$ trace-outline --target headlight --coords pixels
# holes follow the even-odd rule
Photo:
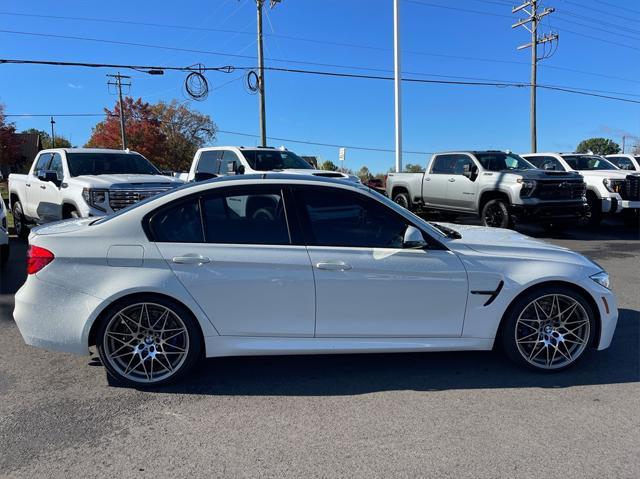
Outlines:
[[[595,281],[595,282],[608,289],[610,289],[610,284],[609,275],[604,270],[600,272],[590,276],[591,279]]]
[[[603,184],[608,191],[612,192],[619,193],[623,190],[624,180],[620,181],[621,180],[615,180],[607,178],[603,178]]]
[[[530,197],[535,189],[537,185],[536,181],[534,180],[526,180],[522,178],[520,178],[516,181],[522,185],[522,187],[520,193],[521,198],[522,197]]]
[[[107,201],[107,190],[95,189],[83,188],[83,197],[86,202],[91,206],[102,211],[106,211]]]

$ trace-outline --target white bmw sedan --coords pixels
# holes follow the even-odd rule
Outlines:
[[[255,176],[228,177],[182,187],[133,206],[110,217],[72,220],[35,228],[30,237],[27,281],[16,295],[15,320],[28,345],[86,355],[94,344],[108,373],[122,383],[140,387],[165,383],[185,374],[201,357],[252,355],[475,350],[491,350],[498,343],[515,362],[539,370],[559,370],[575,363],[590,348],[608,348],[617,322],[617,305],[606,273],[597,264],[578,254],[508,230],[428,223],[365,186],[326,179],[276,174]]]

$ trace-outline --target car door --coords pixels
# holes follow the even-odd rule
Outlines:
[[[429,169],[425,174],[423,180],[423,199],[426,205],[431,206],[449,206],[446,195],[449,179],[454,171],[455,161],[456,155],[449,154],[443,155],[436,155],[433,160]]]
[[[38,177],[40,173],[47,170],[53,154],[49,152],[44,152],[39,155],[33,168],[32,172],[28,175],[26,183],[26,193],[27,195],[26,202],[23,206],[26,215],[37,220],[44,220],[46,216],[46,207],[43,213],[41,203],[46,196],[44,191],[47,187]]]
[[[305,245],[293,244],[283,193],[279,185],[248,185],[240,187],[216,188],[205,194],[194,196],[160,210],[149,219],[149,231],[162,254],[181,282],[206,313],[221,335],[248,336],[309,337],[314,335],[315,312],[315,296],[313,274]]]
[[[37,216],[42,222],[56,221],[62,218],[62,204],[60,189],[60,185],[64,177],[63,170],[62,159],[60,153],[53,153],[51,160],[46,168],[47,171],[52,171],[56,172],[59,183],[48,181],[38,180],[38,190],[39,199],[37,207]]]
[[[453,207],[466,210],[473,211],[475,203],[477,186],[475,182],[477,175],[469,177],[464,174],[470,175],[475,170],[477,173],[477,167],[469,155],[459,154],[455,156],[454,170],[452,175],[448,178],[448,182],[446,194],[447,200],[447,204]]]
[[[432,249],[409,249],[402,246],[404,233],[410,223],[395,211],[367,195],[349,190],[317,186],[298,186],[296,190],[296,202],[315,277],[316,299],[316,337],[456,337],[461,336],[467,297],[467,278],[465,270],[459,258],[430,237],[426,237],[432,245]]]

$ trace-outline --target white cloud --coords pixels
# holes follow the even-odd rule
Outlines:
[[[82,85],[72,84],[74,83],[69,83],[66,85],[70,88],[75,89],[82,89],[83,87]]]

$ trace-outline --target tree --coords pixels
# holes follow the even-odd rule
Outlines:
[[[410,173],[420,173],[424,172],[424,170],[422,166],[418,164],[414,164],[408,163],[405,167],[404,171]]]
[[[208,115],[192,110],[186,105],[174,99],[170,103],[160,102],[151,108],[160,122],[160,128],[164,138],[162,158],[156,161],[161,168],[177,171],[188,171],[197,149],[214,140],[216,136],[217,127]]]
[[[163,150],[165,145],[166,137],[162,130],[158,116],[151,105],[140,98],[134,100],[130,97],[124,97],[125,126],[127,138],[127,147],[138,152],[160,167],[164,166],[165,155]],[[96,124],[92,130],[92,134],[85,147],[91,147],[118,149],[122,147],[119,116],[120,112],[118,102],[112,111],[105,108],[106,119]]]
[[[339,169],[332,161],[328,160],[326,160],[320,164],[320,168],[321,170],[332,171],[336,171]]]
[[[581,141],[578,145],[575,152],[582,153],[586,153],[590,151],[598,155],[603,155],[619,153],[621,150],[620,146],[612,140],[605,138],[592,138]]]
[[[4,111],[4,105],[0,103],[0,169],[9,169],[8,167],[14,166],[21,159],[20,154],[20,143],[15,134],[15,125],[12,123],[7,123]]]
[[[41,143],[43,149],[54,148],[53,143],[50,135],[46,131],[33,128],[29,128],[31,129],[24,130],[20,133],[27,134],[39,134]],[[56,135],[55,140],[55,148],[71,148],[72,146],[68,139],[61,135]]]
[[[369,180],[373,177],[373,176],[367,166],[363,166],[358,170],[357,175],[363,183]]]

